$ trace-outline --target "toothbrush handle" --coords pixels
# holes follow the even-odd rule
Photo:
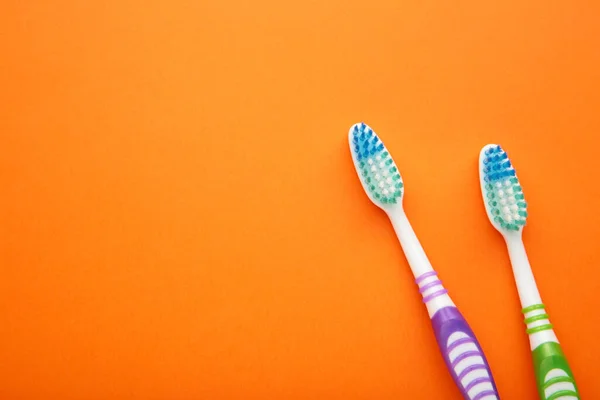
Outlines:
[[[496,400],[500,398],[489,366],[477,339],[464,318],[455,306],[431,265],[410,224],[402,208],[398,207],[388,214],[393,225],[412,271],[417,285],[422,296],[432,322],[433,328],[439,347],[448,369],[465,400]]]
[[[526,317],[524,321],[533,349],[532,353],[534,368],[539,395],[541,400],[552,400],[556,399],[567,400],[579,399],[580,397],[572,372],[551,325],[544,305],[540,303],[521,310]]]
[[[431,319],[438,345],[450,373],[465,399],[470,400],[484,400],[500,399],[489,365],[481,347],[469,325],[457,308],[452,306],[442,308],[435,313]]]
[[[580,396],[576,386],[573,374],[568,364],[565,356],[559,344],[555,342],[548,342],[541,345],[532,351],[536,381],[540,398],[544,400],[550,400],[559,399],[563,400],[580,399]]]

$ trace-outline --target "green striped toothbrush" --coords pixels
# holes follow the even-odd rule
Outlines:
[[[480,180],[484,203],[489,218],[492,224],[503,236],[506,241],[526,326],[529,337],[539,395],[542,400],[575,400],[580,398],[573,375],[545,310],[527,256],[522,239],[522,233],[527,217],[527,205],[516,173],[506,153],[499,145],[487,144],[480,152],[479,164]]]

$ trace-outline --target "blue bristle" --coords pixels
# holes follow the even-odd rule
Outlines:
[[[373,131],[369,129],[367,132],[367,136],[368,138],[372,137],[373,133]]]
[[[363,142],[364,142],[365,138],[365,134],[364,130],[363,130],[360,135],[360,141]]]
[[[507,161],[503,163],[503,168],[509,168],[511,167],[511,163],[510,160],[507,160]]]
[[[490,179],[488,175],[485,175],[484,178],[484,180],[486,183],[490,181]]]
[[[359,130],[358,125],[355,125],[353,129],[353,135],[356,136],[358,134]]]
[[[506,153],[502,153],[504,154],[501,154],[499,158],[500,160],[504,160],[508,158],[508,157]]]
[[[508,171],[511,177],[512,176],[516,176],[516,173],[514,169]]]
[[[360,149],[360,146],[356,145],[354,148],[355,152],[358,153],[359,153]]]
[[[376,148],[374,147],[370,150],[370,154],[373,155],[376,153]]]
[[[487,155],[488,156],[492,154],[493,151],[492,148],[488,148],[487,150],[486,148],[485,155]]]
[[[483,159],[483,163],[485,164],[488,164],[490,161],[488,157],[486,157]]]
[[[379,152],[383,150],[384,148],[383,144],[379,144],[379,146],[377,146],[377,151]]]

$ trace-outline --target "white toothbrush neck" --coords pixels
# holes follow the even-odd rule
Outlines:
[[[413,274],[416,278],[427,272],[434,271],[402,207],[397,207],[387,213],[389,217],[397,235]]]
[[[418,287],[431,319],[441,309],[448,307],[455,307],[455,305],[435,272],[414,232],[410,223],[401,207],[397,207],[387,213],[395,230],[408,262],[416,281]]]
[[[521,236],[519,235],[507,235],[505,238],[512,266],[514,276],[521,303],[523,309],[534,305],[542,303],[540,295],[530,265]]]
[[[542,302],[528,259],[522,239],[520,235],[507,235],[505,238],[512,266],[514,276],[522,307],[526,326],[527,326],[531,349],[534,350],[543,343],[552,342],[559,343]],[[531,330],[543,327],[547,328],[535,331]]]

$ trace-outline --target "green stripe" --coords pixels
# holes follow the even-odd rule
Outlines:
[[[543,309],[546,307],[542,304],[536,304],[522,309],[522,313],[525,314],[532,311],[542,309]]]
[[[546,330],[550,330],[554,327],[553,326],[552,324],[546,324],[537,327],[531,328],[526,330],[526,333],[530,335],[531,334]]]
[[[527,325],[533,322],[542,320],[549,319],[549,316],[546,314],[539,314],[541,315],[537,315],[524,319],[524,323]]]
[[[543,388],[544,390],[548,388],[550,386],[556,383],[570,383],[574,384],[575,383],[573,379],[571,377],[567,376],[561,376],[550,379],[544,383]]]
[[[545,399],[547,400],[554,400],[560,397],[565,396],[573,396],[578,398],[579,399],[580,398],[578,394],[576,392],[569,390],[563,390],[556,392]]]

